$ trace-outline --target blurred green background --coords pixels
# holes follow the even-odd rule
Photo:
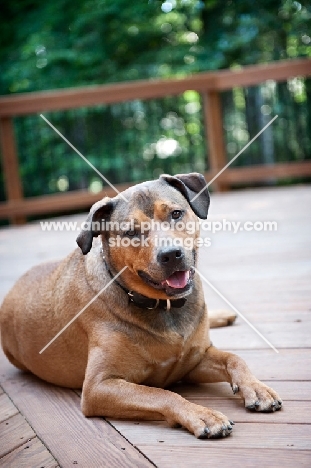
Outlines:
[[[11,0],[2,4],[0,21],[1,57],[0,94],[9,94],[143,79],[185,77],[198,72],[263,63],[290,58],[311,56],[311,2],[285,0],[263,0],[256,2],[249,0],[224,1],[218,0],[144,0],[133,2],[126,0],[57,0],[46,2],[35,0]],[[164,172],[172,173],[208,170],[206,137],[204,133],[201,96],[192,90],[178,96],[58,112],[44,114],[112,183],[153,178]],[[226,146],[228,161],[277,113],[279,117],[233,165],[246,165],[311,159],[311,80],[298,77],[281,84],[270,80],[257,87],[238,88],[222,93]],[[53,131],[38,115],[14,118],[24,192],[27,197],[77,189],[86,189],[96,192],[103,188],[103,182]],[[0,178],[0,199],[5,200],[2,172]]]

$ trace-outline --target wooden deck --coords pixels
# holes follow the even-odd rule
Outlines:
[[[310,351],[311,321],[310,241],[311,237],[311,188],[303,185],[287,188],[272,188],[217,194],[212,197],[210,220],[253,221],[263,220],[278,221],[278,232],[222,232],[211,235],[212,247],[201,249],[200,270],[206,277],[278,350],[278,355],[240,318],[233,327],[211,330],[214,345],[227,350],[233,350],[243,357],[257,376],[277,390],[285,401],[282,411],[272,414],[254,414],[245,410],[239,398],[233,395],[228,384],[192,386],[177,386],[175,390],[191,401],[220,410],[237,423],[230,438],[218,440],[197,440],[185,430],[168,428],[164,422],[118,421],[107,421],[102,418],[84,419],[79,407],[79,393],[49,385],[32,376],[18,371],[0,353],[0,466],[13,468],[92,467],[216,467],[220,466],[241,467],[280,467],[311,466],[311,443],[310,436],[311,414],[311,355]],[[75,247],[75,232],[42,232],[37,222],[23,227],[5,228],[0,231],[0,253],[1,257],[0,286],[1,299],[17,278],[31,266],[45,260],[63,256]],[[210,308],[223,308],[228,306],[208,286],[204,285],[206,300]],[[81,221],[84,217],[74,216],[69,219]]]

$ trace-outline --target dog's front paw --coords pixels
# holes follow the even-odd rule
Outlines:
[[[232,384],[232,388],[234,393],[239,392],[244,400],[246,408],[253,411],[264,412],[273,412],[281,409],[282,405],[282,401],[278,394],[274,390],[255,378],[249,382],[245,383],[238,384]]]
[[[227,417],[221,413],[216,411],[212,411],[213,415],[213,421],[211,421],[210,416],[207,418],[202,417],[200,423],[200,427],[196,430],[194,434],[198,439],[215,438],[219,438],[226,437],[230,435],[233,429],[234,422],[227,419]],[[203,429],[201,421],[205,427]]]
[[[219,438],[229,436],[233,429],[234,422],[227,419],[227,417],[220,412],[198,405],[192,404],[191,406],[191,410],[181,417],[180,423],[185,427],[199,439]]]

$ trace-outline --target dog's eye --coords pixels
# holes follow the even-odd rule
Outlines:
[[[174,210],[171,215],[172,217],[172,219],[179,219],[182,215],[182,211],[180,210]]]
[[[129,230],[125,232],[126,237],[127,236],[132,237],[136,235],[137,235],[137,231],[135,230]]]

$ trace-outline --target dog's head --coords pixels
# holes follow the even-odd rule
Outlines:
[[[198,217],[206,220],[210,201],[209,195],[203,175],[195,173],[172,176],[162,174],[158,180],[145,182],[132,187],[122,193],[124,198],[119,195],[111,199],[106,197],[92,206],[84,227],[76,240],[84,255],[91,251],[93,237],[101,236],[103,251],[107,263],[113,275],[127,267],[118,279],[127,289],[135,291],[148,297],[159,299],[178,298],[185,296],[191,292],[193,284],[194,267],[196,262],[197,242],[199,235]]]

